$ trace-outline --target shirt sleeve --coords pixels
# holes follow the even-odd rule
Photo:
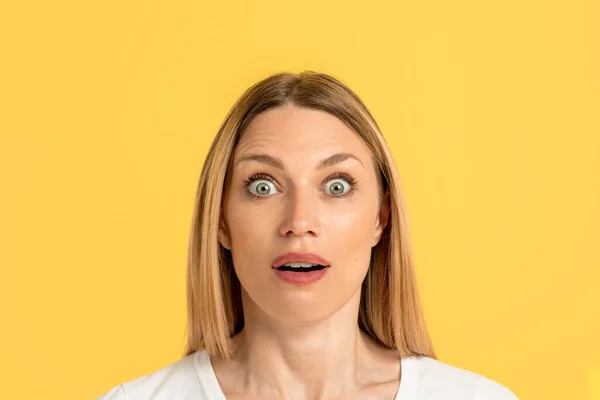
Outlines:
[[[519,400],[517,396],[509,389],[505,386],[497,382],[486,377],[482,377],[478,384],[476,393],[475,400]]]
[[[110,391],[99,396],[96,400],[127,400],[127,398],[123,385],[119,385],[110,390]]]

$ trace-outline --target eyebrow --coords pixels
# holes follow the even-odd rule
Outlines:
[[[244,161],[255,161],[269,165],[279,169],[285,170],[284,165],[281,159],[277,157],[264,153],[258,154],[252,154],[246,155],[240,158],[236,163],[236,165]],[[318,170],[340,163],[348,159],[354,159],[360,162],[364,169],[364,165],[358,157],[351,153],[336,153],[320,161],[317,166]]]

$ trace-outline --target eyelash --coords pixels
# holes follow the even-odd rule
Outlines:
[[[345,193],[341,195],[332,195],[331,197],[338,199],[347,197],[351,195],[356,189],[355,187],[357,182],[354,177],[345,173],[338,172],[340,173],[334,173],[325,178],[324,183],[337,178],[342,178],[348,182],[350,186],[349,190]],[[247,193],[254,198],[262,200],[270,197],[273,195],[264,196],[260,196],[253,193],[249,190],[249,186],[256,180],[262,179],[270,181],[275,183],[275,180],[270,176],[266,174],[262,173],[257,173],[250,176],[245,180],[243,182],[243,186],[246,192]]]

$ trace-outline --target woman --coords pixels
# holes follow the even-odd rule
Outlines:
[[[418,295],[397,171],[381,131],[365,105],[346,85],[331,76],[308,71],[300,74],[282,73],[268,77],[247,90],[230,111],[210,148],[199,182],[190,240],[187,280],[188,298],[188,341],[184,357],[161,370],[122,384],[101,396],[98,400],[285,399],[457,399],[516,400],[516,396],[506,387],[486,377],[437,361],[426,327]]]

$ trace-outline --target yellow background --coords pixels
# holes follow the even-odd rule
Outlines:
[[[432,336],[441,361],[483,374],[511,388],[522,399],[579,400],[598,393],[600,268],[600,2],[592,0],[424,1],[355,2],[341,1],[59,1],[5,1],[0,7],[0,211],[1,397],[8,399],[91,399],[120,383],[164,367],[181,356],[185,318],[185,257],[195,189],[206,152],[226,112],[246,87],[273,72],[310,69],[330,73],[342,79],[364,99],[382,128],[394,154],[402,178],[424,306]]]

